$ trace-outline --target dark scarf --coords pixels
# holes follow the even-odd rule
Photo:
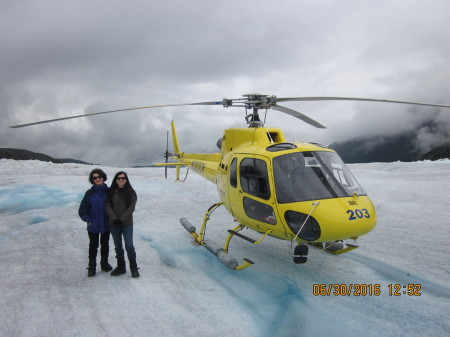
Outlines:
[[[108,202],[111,202],[113,194],[116,193],[113,191],[117,190],[120,196],[124,199],[127,206],[128,207],[129,207],[133,195],[137,197],[135,192],[133,188],[131,186],[127,186],[123,188],[116,188],[112,189],[112,187],[109,191],[108,200]]]

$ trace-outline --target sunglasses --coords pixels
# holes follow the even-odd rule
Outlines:
[[[103,179],[103,177],[101,176],[94,176],[93,175],[92,180]]]
[[[117,177],[116,180],[126,180],[126,178],[124,177]]]

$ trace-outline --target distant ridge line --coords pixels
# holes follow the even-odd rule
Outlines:
[[[75,163],[80,164],[93,165],[93,164],[74,159],[68,158],[63,158],[59,159],[40,153],[33,152],[28,150],[12,148],[0,148],[0,159],[24,160],[37,160],[46,162],[59,163]]]

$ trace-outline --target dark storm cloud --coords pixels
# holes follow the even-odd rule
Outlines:
[[[120,113],[18,129],[7,129],[9,125],[78,114],[137,106],[217,100],[237,97],[251,91],[280,96],[354,96],[448,103],[449,67],[450,4],[445,0],[411,1],[406,4],[395,1],[264,1],[208,1],[204,0],[152,2],[144,1],[89,1],[63,2],[49,1],[4,1],[0,15],[0,42],[2,49],[0,68],[0,114],[2,121],[0,132],[0,147],[17,147],[46,153],[56,157],[69,157],[112,165],[127,165],[137,158],[161,156],[165,149],[165,133],[173,117],[176,121],[185,151],[216,151],[214,145],[225,127],[243,125],[242,111],[215,107],[182,107]],[[421,132],[421,139],[429,145],[445,137],[449,111],[340,102],[336,103],[290,103],[285,105],[305,113],[327,126],[328,130],[317,130],[278,112],[271,112],[267,120],[273,125],[285,128],[287,134],[303,139],[327,143],[364,134],[394,133],[399,129],[414,128],[432,113],[442,127],[434,139],[430,130]]]

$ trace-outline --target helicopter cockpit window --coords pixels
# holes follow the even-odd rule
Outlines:
[[[238,159],[234,158],[231,164],[230,169],[230,185],[233,187],[237,187],[237,160]]]
[[[268,180],[268,176],[267,167],[266,163],[262,160],[253,158],[246,158],[241,161],[240,168],[240,181],[242,189],[245,192],[252,195],[266,200],[270,198],[270,192]]]
[[[322,161],[326,169],[330,172],[338,184],[342,186],[348,194],[352,195],[355,193],[358,195],[362,195],[366,194],[365,192],[356,180],[350,171],[346,166],[342,160],[336,153],[323,151],[325,152],[317,152],[318,159]]]
[[[283,203],[297,202],[301,201],[353,196],[354,192],[358,195],[364,195],[365,193],[337,154],[333,152],[325,151],[319,151],[317,152],[299,152],[278,156],[273,159],[275,185],[278,202]]]

